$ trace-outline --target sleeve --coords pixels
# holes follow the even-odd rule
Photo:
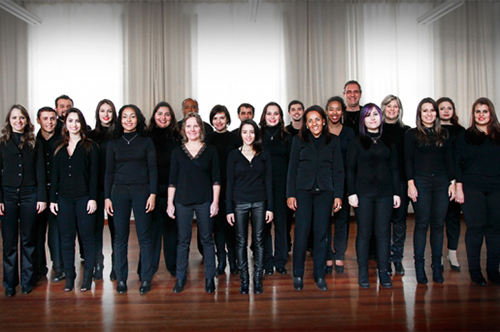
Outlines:
[[[47,202],[48,199],[46,186],[47,186],[46,176],[45,161],[43,147],[40,141],[37,140],[35,144],[36,154],[36,166],[37,188],[37,200],[40,202]]]
[[[455,163],[456,181],[460,183],[463,182],[463,148],[465,143],[465,139],[464,133],[466,132],[461,132],[457,138],[454,150],[455,158],[454,157]]]
[[[226,186],[226,213],[229,214],[234,213],[233,208],[233,202],[234,184],[235,180],[234,175],[234,170],[236,162],[235,157],[235,152],[233,152],[237,150],[233,150],[233,151],[229,153],[228,158],[226,174],[227,175]]]
[[[218,155],[217,151],[215,147],[213,147],[209,150],[211,150],[211,157],[212,163],[211,172],[212,184],[215,185],[221,185],[220,166]]]
[[[115,141],[113,140],[111,141],[110,141],[107,147],[106,158],[106,162],[105,185],[105,199],[110,198],[111,198],[111,189],[113,185],[114,181],[114,175],[116,166],[115,151]]]
[[[390,162],[392,181],[393,191],[394,195],[401,196],[402,193],[399,192],[399,185],[400,177],[399,173],[398,154],[397,147],[393,142],[390,146],[390,152],[391,150],[390,158]]]
[[[300,146],[300,142],[298,136],[296,136],[293,138],[289,162],[287,179],[286,194],[287,199],[291,197],[296,197],[296,187],[297,175],[296,173],[298,168],[299,162]]]
[[[158,173],[156,155],[156,150],[153,142],[150,137],[146,137],[147,143],[146,147],[147,149],[146,151],[147,155],[148,169],[150,189],[150,193],[153,194],[157,194],[158,180]]]
[[[405,167],[407,178],[407,180],[413,180],[414,178],[414,165],[415,147],[416,139],[414,134],[414,130],[409,129],[411,130],[406,131],[404,144],[405,158]]]
[[[90,158],[90,172],[89,195],[89,199],[92,200],[97,200],[98,194],[98,183],[99,161],[98,148],[97,144],[93,143],[92,143],[89,156]]]
[[[267,204],[267,211],[275,212],[274,211],[274,203],[273,188],[272,167],[272,160],[271,156],[269,152],[265,151],[264,153],[266,154],[265,159],[265,167],[266,171],[265,176],[266,194]]]
[[[169,187],[173,187],[175,188],[177,187],[179,168],[179,164],[178,166],[179,160],[179,156],[178,158],[179,152],[179,147],[181,146],[177,146],[173,151],[171,157],[171,161],[169,177]]]
[[[344,187],[345,175],[340,144],[340,140],[338,137],[334,137],[334,139],[332,143],[334,147],[333,150],[333,155],[332,176],[334,188],[334,197],[343,199],[344,193]]]
[[[353,138],[349,144],[347,152],[347,163],[346,167],[347,189],[349,195],[356,194],[355,186],[355,182],[357,169],[357,160],[359,151],[358,150],[358,145],[359,140]]]
[[[58,154],[54,154],[52,161],[51,170],[51,175],[50,196],[50,202],[53,203],[57,203],[58,199],[57,195],[59,187],[59,169]]]

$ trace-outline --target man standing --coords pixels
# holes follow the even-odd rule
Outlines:
[[[57,124],[55,130],[56,135],[60,135],[63,127],[66,114],[69,109],[73,107],[73,101],[69,96],[65,95],[62,95],[55,99],[55,110],[57,114]]]
[[[346,105],[346,113],[344,119],[344,125],[351,127],[354,131],[357,136],[359,133],[359,127],[360,115],[362,107],[359,103],[362,95],[362,90],[360,84],[354,80],[350,80],[345,84],[343,93],[343,97],[345,101]]]
[[[251,104],[247,103],[243,103],[238,107],[237,111],[238,117],[240,121],[240,122],[247,119],[254,119],[255,109]],[[233,133],[238,134],[239,128],[239,127],[232,131]]]
[[[194,99],[190,98],[186,98],[182,103],[183,118],[187,113],[192,112],[199,113],[199,111],[198,102]],[[205,135],[213,132],[213,128],[208,123],[204,122]],[[179,129],[182,129],[183,121],[183,119],[179,121],[178,122]]]
[[[304,112],[304,106],[302,102],[297,100],[294,100],[289,103],[288,108],[288,113],[291,119],[290,125],[286,126],[287,131],[293,136],[297,135],[302,125],[302,119]]]

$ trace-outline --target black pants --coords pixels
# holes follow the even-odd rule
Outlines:
[[[274,251],[274,266],[277,268],[284,268],[288,259],[288,235],[286,195],[286,178],[279,177],[275,179],[273,177],[273,187],[274,209]]]
[[[103,265],[104,260],[103,249],[103,234],[105,218],[105,201],[104,192],[100,191],[98,194],[97,205],[97,209],[95,213],[96,222],[95,231],[95,263]],[[108,224],[111,236],[111,241],[113,244],[114,236],[114,229],[113,216],[108,215]],[[114,258],[113,245],[112,248],[112,266],[114,266]]]
[[[118,281],[126,281],[128,277],[128,259],[127,255],[128,249],[128,242],[130,230],[130,222],[131,210],[133,210],[137,235],[140,248],[141,271],[140,275],[141,281],[151,281],[153,276],[151,267],[152,257],[151,213],[146,213],[146,204],[150,194],[150,190],[149,185],[113,185],[111,193],[111,199],[113,204],[114,212],[115,238],[114,242],[115,264],[115,270]]]
[[[358,196],[358,206],[355,210],[357,225],[356,248],[358,267],[364,267],[368,266],[368,261],[370,241],[373,233],[375,236],[375,240],[378,268],[381,269],[386,269],[389,261],[390,247],[390,222],[393,209],[393,196],[378,197],[374,198],[370,197]]]
[[[327,246],[327,232],[334,200],[334,195],[333,191],[327,191],[319,192],[299,190],[296,195],[297,205],[294,236],[293,259],[293,273],[294,277],[303,277],[307,250],[307,243],[311,227],[313,224],[314,238],[314,247],[313,251],[314,267],[314,276],[316,280],[325,276],[325,270]]]
[[[461,205],[453,201],[449,203],[448,210],[445,218],[446,226],[447,244],[448,242],[447,248],[450,250],[457,250],[459,241],[461,225],[460,224],[460,219]]]
[[[185,205],[175,203],[177,225],[178,229],[178,237],[176,271],[177,279],[183,280],[187,278],[187,273],[190,245],[192,234],[193,214],[196,213],[198,231],[203,249],[204,254],[205,276],[206,279],[212,279],[215,275],[215,251],[213,239],[213,220],[210,216],[210,210],[211,202],[199,204]]]
[[[487,271],[498,271],[500,260],[500,186],[481,181],[483,183],[468,183],[464,181],[463,185],[465,200],[462,206],[467,229],[465,236],[465,241],[468,259],[469,270],[476,271],[481,269],[480,263],[482,243],[484,239],[486,240],[487,256]]]
[[[15,288],[19,283],[19,276],[18,239],[20,234],[21,262],[21,285],[24,286],[32,285],[34,278],[35,236],[37,193],[37,187],[22,187],[16,188],[3,186],[4,204],[4,215],[1,219],[1,224],[3,243],[3,286],[9,288]]]
[[[408,208],[409,202],[409,198],[407,194],[408,190],[408,186],[407,181],[400,181],[400,194],[401,204],[399,208],[393,210],[391,218],[392,228],[392,240],[391,251],[392,253],[390,259],[391,262],[402,262],[404,252],[404,248],[406,239],[407,221]]]
[[[234,266],[236,263],[236,240],[235,229],[229,225],[226,219],[226,206],[224,200],[219,203],[219,212],[214,218],[214,238],[215,242],[217,259],[219,264],[226,264],[226,260],[228,259],[231,266]],[[225,193],[220,197],[224,197]]]
[[[264,265],[264,227],[266,224],[265,218],[266,210],[266,206],[265,202],[256,202],[254,203],[235,203],[234,206],[235,216],[236,246],[236,250],[238,262],[238,267],[241,273],[248,273],[248,256],[247,251],[248,243],[248,225],[251,213],[252,228],[255,264],[254,271],[255,275],[262,276]]]
[[[446,175],[423,175],[417,174],[414,179],[418,194],[417,202],[413,203],[415,215],[414,246],[415,265],[419,265],[424,263],[424,258],[427,236],[427,232],[430,225],[430,242],[432,254],[432,264],[437,266],[441,265],[444,236],[444,220],[447,212],[449,200],[448,193],[449,182]]]
[[[350,207],[347,197],[344,197],[342,201],[342,209],[335,213],[331,220],[335,225],[335,233],[333,237],[333,251],[332,248],[332,222],[329,223],[327,234],[328,245],[327,246],[327,260],[345,260],[345,253],[347,249],[349,233],[349,229]]]
[[[96,217],[95,213],[89,215],[86,208],[89,200],[88,196],[76,198],[71,198],[59,196],[58,207],[59,209],[57,218],[61,235],[61,244],[64,264],[64,268],[67,278],[75,278],[76,274],[75,269],[75,240],[78,227],[85,258],[84,267],[86,271],[92,271],[95,265],[95,221]]]

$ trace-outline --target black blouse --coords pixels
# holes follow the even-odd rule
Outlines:
[[[287,132],[283,132],[285,138],[281,138],[281,133],[278,125],[273,127],[264,127],[263,134],[263,148],[270,152],[272,160],[273,178],[274,183],[279,182],[286,186],[286,179],[293,136]]]
[[[229,153],[237,148],[242,145],[237,135],[227,131],[223,133],[214,132],[207,135],[206,139],[206,143],[212,145],[217,149],[220,167],[221,185],[221,198],[225,197],[226,183],[227,166],[228,158]]]
[[[89,131],[88,137],[98,144],[98,149],[98,190],[104,193],[105,185],[106,161],[106,157],[107,147],[109,143],[113,138],[106,135],[102,135],[105,137],[97,137],[95,130]]]
[[[407,180],[405,166],[405,161],[404,146],[405,136],[406,132],[411,128],[406,125],[402,125],[398,123],[393,124],[385,123],[383,125],[383,133],[389,137],[396,145],[397,150],[398,154],[398,167],[399,171],[400,181],[406,182]]]
[[[156,128],[149,134],[154,144],[156,151],[156,155],[158,174],[158,184],[163,187],[163,186],[167,187],[168,185],[171,163],[171,156],[174,149],[181,144],[179,140],[172,139],[167,137],[167,129]],[[166,195],[166,191],[165,193],[159,193],[159,195]]]
[[[52,166],[54,152],[61,139],[55,132],[49,140],[46,140],[42,135],[40,129],[37,135],[37,140],[41,143],[43,151],[45,164],[46,176],[47,186],[50,186]]]

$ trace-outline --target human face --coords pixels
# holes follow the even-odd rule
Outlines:
[[[396,123],[399,113],[399,106],[396,99],[394,99],[386,105],[385,112],[385,122],[388,123]]]
[[[380,124],[381,126],[380,113],[375,109],[374,109],[369,113],[367,114],[364,120],[366,128],[368,132],[376,133],[379,132]]]
[[[154,116],[155,124],[161,129],[167,128],[170,125],[172,118],[170,110],[168,107],[162,106],[157,111]]]
[[[451,103],[446,101],[444,102],[443,102],[438,105],[439,113],[439,117],[443,124],[444,123],[450,123],[452,116],[453,118],[454,112],[453,107]]]
[[[137,116],[133,108],[125,108],[123,112],[122,111],[121,123],[125,133],[133,132],[136,130],[138,121]]]
[[[42,113],[41,111],[39,118],[37,118],[37,121],[40,126],[42,131],[48,134],[52,134],[54,131],[56,123],[56,114],[53,112],[47,111],[43,111]]]
[[[14,108],[11,113],[10,116],[10,124],[12,128],[12,131],[16,133],[24,133],[24,130],[27,124],[27,120],[25,116],[22,114],[21,110]]]
[[[245,145],[249,146],[253,145],[253,144],[255,140],[255,131],[253,126],[249,124],[245,124],[241,129],[241,136],[242,140]]]
[[[297,122],[301,121],[304,113],[304,109],[303,108],[300,104],[294,104],[290,106],[289,114],[290,116],[293,121],[297,121]]]
[[[474,111],[474,115],[475,123],[479,126],[486,126],[490,123],[491,119],[491,115],[488,106],[484,104],[477,104]]]
[[[81,124],[79,119],[78,114],[73,112],[68,115],[65,120],[66,126],[67,129],[70,135],[76,135],[80,134],[81,128]]]
[[[56,111],[58,115],[59,118],[64,119],[65,116],[67,112],[73,105],[70,99],[59,99],[57,102]]]
[[[348,108],[350,108],[350,109],[359,107],[359,103],[361,96],[361,92],[358,85],[354,83],[352,83],[347,85],[343,94],[345,100]]]
[[[99,111],[99,118],[101,125],[105,127],[109,127],[113,118],[113,111],[110,105],[105,103],[100,106]]]
[[[216,113],[212,120],[212,123],[215,128],[217,132],[225,132],[227,129],[227,118],[224,112],[218,112],[220,113]]]
[[[281,119],[279,108],[273,105],[268,107],[266,111],[265,118],[266,126],[272,127],[278,125]]]
[[[318,137],[322,134],[323,127],[325,124],[325,120],[321,117],[320,113],[315,111],[310,111],[306,116],[306,123],[307,127],[314,137]]]
[[[334,125],[340,122],[342,115],[342,108],[341,104],[337,101],[332,101],[334,102],[329,103],[327,110],[327,114],[330,122],[331,121]]]
[[[248,119],[253,119],[254,117],[254,113],[251,107],[241,107],[239,112],[238,117],[240,120],[241,121]]]
[[[196,118],[192,117],[188,119],[187,120],[185,126],[185,134],[189,141],[197,141],[200,139],[201,135],[201,129],[196,120]]]
[[[432,104],[433,103],[424,103],[421,108],[421,115],[422,123],[425,127],[432,128],[436,119],[437,115],[437,113]]]
[[[192,99],[188,99],[184,101],[183,106],[183,111],[184,117],[187,113],[191,112],[195,112],[198,113],[198,107],[197,103],[193,100]]]

